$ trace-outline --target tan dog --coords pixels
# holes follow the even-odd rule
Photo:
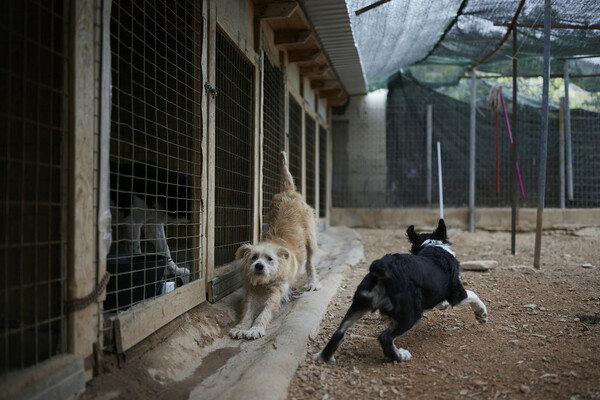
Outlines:
[[[241,322],[229,331],[233,338],[257,339],[265,335],[265,331],[274,313],[279,307],[282,300],[289,301],[289,291],[304,264],[307,274],[308,282],[305,288],[309,290],[318,290],[320,286],[311,259],[316,247],[316,227],[314,211],[296,190],[292,176],[289,171],[286,153],[281,151],[280,160],[282,175],[283,191],[273,196],[268,216],[268,230],[264,233],[261,241],[255,245],[245,244],[236,251],[236,258],[242,259],[242,270],[245,276],[245,294]]]

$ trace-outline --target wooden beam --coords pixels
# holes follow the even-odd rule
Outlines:
[[[335,97],[337,98],[330,98],[326,100],[328,100],[328,104],[332,107],[345,105],[348,100],[347,96],[343,95],[345,96]]]
[[[340,88],[340,84],[338,80],[336,79],[315,79],[311,81],[311,89],[329,89]]]
[[[324,66],[304,66],[300,68],[300,74],[307,77],[322,77],[330,71],[330,67],[328,65]]]
[[[115,342],[118,353],[124,352],[180,315],[201,303],[205,300],[205,282],[202,280],[195,280],[171,292],[151,300],[138,304],[115,318]]]
[[[294,1],[294,2],[271,3],[269,4],[255,4],[254,11],[254,17],[265,20],[268,19],[274,19],[289,18],[299,7],[298,3]]]
[[[320,90],[319,93],[319,98],[325,98],[338,97],[344,94],[344,92],[341,88],[339,89],[332,89]]]
[[[322,53],[322,51],[318,49],[308,49],[304,50],[294,50],[288,52],[288,63],[302,62],[306,62],[315,61]]]
[[[291,30],[287,31],[278,31],[274,32],[274,41],[275,45],[280,45],[301,44],[306,42],[313,34],[311,30]]]

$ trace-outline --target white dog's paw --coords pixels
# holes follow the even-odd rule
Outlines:
[[[444,300],[435,307],[440,310],[444,310],[450,306],[450,303],[448,301]]]
[[[412,357],[411,353],[407,350],[402,348],[399,348],[395,350],[400,361],[407,361],[411,359]]]
[[[244,337],[244,331],[239,325],[235,327],[230,329],[229,334],[232,338],[237,339],[243,339]]]
[[[310,291],[317,290],[321,289],[322,285],[321,284],[317,279],[314,279],[312,280],[304,286],[305,291]]]
[[[312,357],[312,359],[316,361],[319,360],[326,362],[336,362],[335,358],[333,355],[329,360],[325,360],[322,356],[322,351],[318,351],[320,352],[314,354]]]
[[[179,267],[172,261],[166,264],[168,265],[165,268],[165,274],[167,279],[172,278],[176,278],[181,281],[181,285],[186,284],[190,282],[190,269],[183,267]]]
[[[265,335],[265,331],[263,327],[255,326],[254,326],[242,333],[246,339],[254,340],[259,338]]]
[[[478,322],[483,323],[487,323],[488,319],[488,314],[486,309],[484,308],[475,311],[475,316]]]

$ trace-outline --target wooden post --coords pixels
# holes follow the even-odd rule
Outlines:
[[[206,222],[206,279],[208,286],[215,275],[214,262],[215,218],[215,151],[216,147],[215,136],[215,121],[216,117],[215,102],[203,89],[203,96],[207,109],[206,128],[207,141],[206,145],[207,149],[205,161],[208,169],[207,174],[207,188],[208,194],[205,201],[208,203]],[[207,80],[212,85],[216,85],[216,33],[217,29],[216,20],[216,1],[204,1],[203,5],[205,8],[205,19],[207,27],[207,44],[206,51],[208,59],[206,60]]]
[[[536,234],[534,256],[534,268],[540,269],[541,240],[542,236],[543,214],[545,198],[546,173],[547,153],[548,121],[549,86],[550,74],[550,45],[551,23],[551,0],[545,0],[544,21],[544,42],[543,75],[542,111],[541,130],[539,153],[538,194],[536,229]]]
[[[98,279],[95,261],[97,250],[95,226],[96,216],[94,206],[94,173],[95,90],[94,51],[96,47],[94,43],[94,0],[82,0],[73,3],[74,11],[73,32],[78,33],[73,37],[72,78],[72,132],[70,140],[70,193],[69,197],[70,225],[69,246],[70,250],[68,298],[82,298],[92,292]],[[93,344],[97,340],[99,328],[97,315],[99,311],[99,304],[94,302],[87,307],[70,314],[68,320],[68,351],[79,357],[84,358],[93,353]],[[87,380],[92,377],[90,369],[86,373]]]

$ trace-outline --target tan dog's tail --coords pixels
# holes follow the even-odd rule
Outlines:
[[[280,151],[280,160],[282,176],[283,190],[286,191],[296,191],[296,187],[294,183],[294,180],[289,170],[288,165],[288,159],[287,155],[285,151]]]

